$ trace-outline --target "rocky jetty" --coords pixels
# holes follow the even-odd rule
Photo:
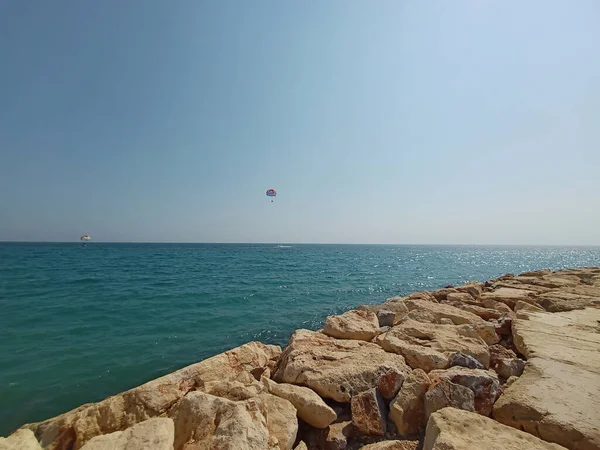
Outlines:
[[[552,271],[544,270],[503,276],[496,279],[392,298],[379,305],[362,305],[341,315],[328,317],[322,331],[296,330],[284,349],[253,341],[97,403],[89,404],[42,422],[24,425],[6,438],[0,438],[0,449],[91,450],[171,449],[176,450],[356,450],[404,450],[541,449],[600,450],[600,267]]]

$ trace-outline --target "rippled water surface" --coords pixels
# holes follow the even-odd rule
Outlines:
[[[435,246],[287,245],[157,244],[89,244],[85,248],[75,244],[0,244],[0,435],[4,435],[22,423],[44,419],[84,403],[98,400],[250,340],[284,345],[293,330],[301,327],[315,329],[321,326],[327,314],[337,313],[362,303],[378,303],[391,296],[473,280],[484,280],[509,272],[520,272],[533,269],[600,265],[600,248]]]

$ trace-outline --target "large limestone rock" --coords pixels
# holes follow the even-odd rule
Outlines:
[[[338,340],[317,332],[306,330],[297,330],[292,336],[280,359],[278,367],[273,377],[275,381],[303,385],[311,388],[321,396],[341,402],[349,402],[352,396],[375,387],[383,391],[388,389],[384,384],[391,383],[397,386],[399,378],[403,381],[410,371],[402,356],[386,352],[376,344],[353,340]]]
[[[459,292],[465,293],[469,293],[474,299],[478,299],[483,292],[485,287],[484,283],[478,282],[470,282],[458,287],[454,288]]]
[[[488,417],[492,411],[493,406],[500,393],[500,384],[497,376],[494,372],[478,369],[472,369],[456,366],[446,370],[437,370],[429,372],[429,377],[433,383],[441,379],[446,379],[456,384],[469,388],[474,393],[474,403],[475,411]]]
[[[188,394],[175,405],[169,413],[174,422],[175,430],[174,450],[219,448],[225,450],[292,449],[295,441],[298,428],[295,409],[288,401],[264,392],[259,397],[243,401],[233,401],[197,391]]]
[[[450,305],[431,302],[423,300],[413,300],[409,299],[404,301],[405,304],[410,311],[416,310],[421,311],[426,311],[435,317],[437,324],[441,318],[448,318],[456,325],[477,323],[481,321],[480,318],[473,314]]]
[[[390,417],[396,425],[399,434],[408,436],[413,435],[418,435],[425,427],[426,423],[424,399],[430,384],[430,380],[426,373],[420,369],[415,369],[407,378],[397,396],[390,404]]]
[[[436,411],[449,406],[469,411],[474,411],[474,395],[472,390],[462,385],[455,384],[445,378],[440,380],[429,389],[425,395],[425,414],[427,419]]]
[[[489,357],[488,346],[471,325],[457,326],[453,325],[422,323],[411,319],[407,319],[376,338],[375,342],[387,351],[397,353],[403,356],[411,368],[420,368],[427,372],[434,369],[443,369],[448,367],[450,358],[455,352],[459,351],[475,358],[485,367],[489,367]]]
[[[587,307],[596,307],[600,306],[600,293],[597,288],[586,286],[564,290],[553,290],[539,295],[537,301],[544,309],[550,312],[559,312],[579,309],[583,309]],[[588,295],[590,289],[594,291]]]
[[[526,303],[536,303],[536,292],[530,290],[513,288],[501,287],[491,292],[484,292],[481,296],[482,302],[486,300],[490,300],[506,304],[512,311],[519,300]]]
[[[386,432],[387,409],[382,397],[375,387],[369,390],[352,397],[351,402],[352,421],[355,427],[364,435],[372,435],[383,436]]]
[[[600,449],[600,413],[597,400],[600,395],[600,309],[586,309],[553,314],[533,312],[526,313],[529,320],[517,319],[513,324],[513,332],[517,349],[528,358],[523,374],[506,389],[494,406],[494,418],[500,422],[526,431],[547,441],[557,443],[573,450]]]
[[[174,439],[174,422],[169,418],[153,418],[139,423],[124,431],[119,431],[105,435],[97,436],[88,441],[82,448],[82,450],[144,450],[148,449],[159,450],[172,450]]]
[[[48,450],[77,450],[93,437],[100,435],[124,430],[140,422],[166,413],[175,403],[189,392],[197,388],[201,389],[207,384],[219,381],[233,380],[256,369],[265,368],[271,360],[277,358],[281,351],[279,347],[252,342],[187,367],[97,403],[88,404],[46,421],[23,426],[32,430],[43,447]]]
[[[287,400],[295,407],[299,418],[311,425],[317,428],[325,428],[331,424],[337,417],[335,411],[329,406],[311,389],[302,386],[298,386],[285,383],[279,384],[266,378],[261,379],[270,393]]]
[[[35,436],[31,430],[27,429],[21,429],[16,431],[12,434],[6,438],[0,437],[0,450],[42,450]]]
[[[432,414],[428,422],[423,450],[470,450],[474,449],[497,450],[565,450],[562,446],[545,442],[524,432],[505,426],[493,420],[474,413],[452,408],[444,408]]]
[[[341,339],[351,339],[369,341],[379,333],[379,321],[377,316],[374,312],[366,311],[351,310],[341,315],[327,317],[323,331],[329,336]]]

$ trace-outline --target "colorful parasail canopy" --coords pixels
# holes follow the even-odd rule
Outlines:
[[[82,241],[90,241],[91,239],[91,237],[89,235],[85,234],[80,237],[81,242]]]
[[[275,189],[269,189],[266,191],[266,195],[269,197],[276,197],[277,195],[277,193]]]

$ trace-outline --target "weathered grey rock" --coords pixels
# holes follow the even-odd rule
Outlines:
[[[142,421],[164,414],[181,398],[189,392],[197,388],[201,389],[207,384],[218,381],[231,381],[258,368],[265,367],[282,352],[278,346],[267,345],[257,342],[252,342],[187,367],[97,403],[87,404],[59,416],[38,423],[23,425],[33,431],[45,450],[77,450],[93,437],[126,429]]]
[[[19,429],[12,434],[6,438],[0,437],[0,450],[42,450],[42,448],[39,444],[32,431],[28,429]]]
[[[81,450],[144,450],[148,449],[159,450],[172,450],[174,439],[174,422],[169,418],[153,418],[139,423],[124,431],[119,431],[104,435],[94,437],[83,446]]]
[[[377,314],[378,321],[379,323],[379,327],[389,327],[393,326],[395,317],[396,314],[392,311],[388,310],[380,310]]]
[[[375,387],[367,391],[358,394],[352,397],[351,402],[352,422],[357,429],[364,435],[372,435],[383,436],[386,432],[387,409],[383,399]]]
[[[169,413],[175,425],[174,449],[217,448],[225,450],[254,450],[275,448],[292,450],[298,428],[295,409],[288,401],[264,392],[259,397],[243,401],[233,401],[196,391],[188,394],[175,405]]]
[[[328,316],[323,330],[326,335],[340,339],[349,339],[369,341],[379,333],[379,322],[376,314],[370,311],[365,311],[351,310],[341,315],[335,316]]]
[[[406,365],[402,356],[386,352],[376,344],[353,340],[338,340],[322,334],[306,330],[297,330],[292,336],[280,359],[278,368],[273,377],[276,381],[308,386],[321,396],[341,402],[349,402],[352,396],[378,386],[382,392],[387,388],[381,385],[393,381],[394,386],[400,384],[410,372],[410,368]]]
[[[425,395],[425,413],[427,420],[432,413],[448,406],[469,411],[474,411],[474,395],[472,390],[461,385],[455,384],[445,378],[439,381],[428,390]]]
[[[474,395],[474,405],[475,411],[485,416],[489,416],[492,410],[494,403],[500,394],[500,384],[497,376],[494,372],[478,369],[472,369],[456,366],[446,370],[436,370],[429,373],[429,377],[432,382],[445,379],[470,389]]]
[[[454,325],[454,324],[451,319],[445,318],[441,318],[439,321],[440,324],[447,325]]]
[[[494,418],[500,422],[524,430],[549,442],[554,442],[573,450],[600,449],[600,414],[597,404],[600,393],[600,310],[589,308],[553,314],[534,312],[528,314],[528,320],[518,318],[513,325],[514,342],[519,351],[528,358],[524,373],[506,389],[494,406]]]
[[[450,356],[449,363],[449,367],[458,366],[474,369],[484,369],[484,366],[476,359],[469,355],[465,354],[461,352],[457,352]]]
[[[474,413],[452,408],[444,408],[432,414],[428,423],[423,450],[469,450],[473,449],[498,450],[565,450],[562,446],[545,442],[524,432],[505,426],[493,420]]]
[[[418,434],[424,429],[426,424],[425,407],[425,396],[430,384],[430,380],[426,373],[420,369],[415,369],[407,378],[397,396],[390,404],[390,417],[396,425],[399,434],[409,436]]]
[[[284,383],[280,384],[268,379],[263,378],[263,382],[267,387],[270,393],[287,400],[296,408],[298,417],[314,427],[321,428],[325,428],[331,424],[337,417],[335,411],[329,406],[312,390],[308,388]]]
[[[394,352],[403,356],[412,368],[420,368],[427,372],[434,369],[448,368],[450,356],[459,351],[474,357],[485,367],[489,367],[489,357],[488,346],[475,330],[468,326],[459,326],[423,323],[407,319],[376,338],[375,342],[389,352]]]

